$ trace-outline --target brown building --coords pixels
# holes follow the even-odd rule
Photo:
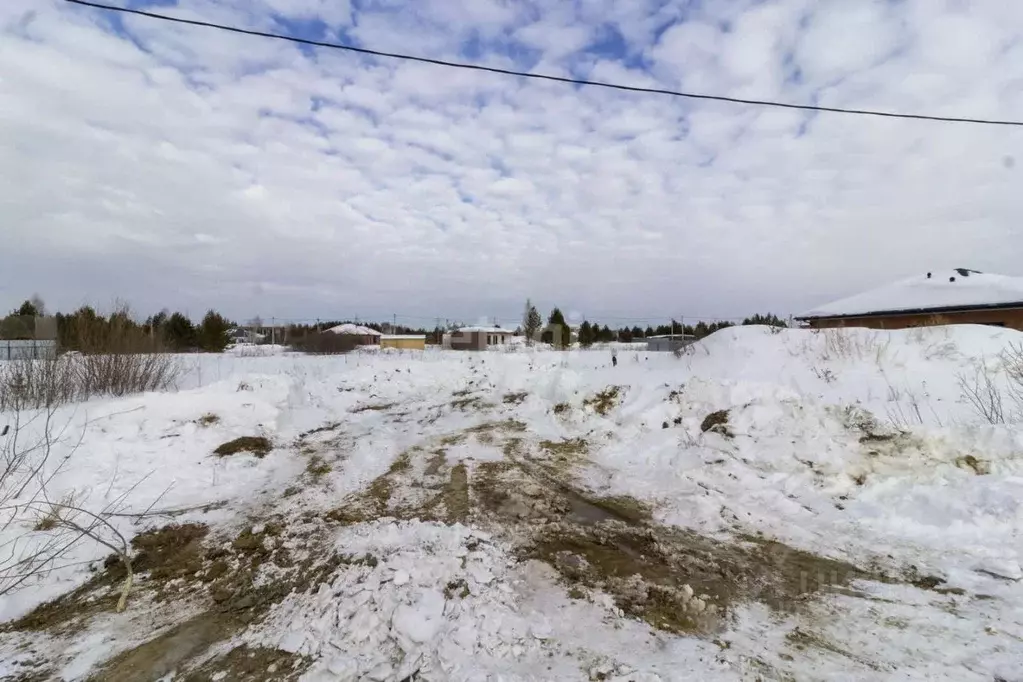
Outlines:
[[[486,327],[465,327],[450,333],[445,340],[445,346],[455,350],[485,350],[491,347],[497,347],[506,345],[513,334],[510,330]]]
[[[1023,330],[1023,278],[983,273],[965,268],[958,268],[947,272],[930,272],[821,306],[796,318],[812,328],[859,327],[878,329],[898,329],[910,327],[946,324],[980,324]]]

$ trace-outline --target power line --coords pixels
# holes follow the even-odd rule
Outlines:
[[[129,14],[176,23],[215,29],[239,34],[287,41],[311,46],[337,49],[372,56],[423,63],[439,66],[492,73],[575,85],[600,87],[630,92],[664,95],[683,98],[806,111],[954,123],[1023,127],[1023,121],[944,116],[861,109],[854,109],[732,97],[644,87],[526,72],[487,66],[388,52],[249,29],[199,20],[193,20],[136,9],[112,6],[87,0],[64,0],[69,3],[115,12]]]

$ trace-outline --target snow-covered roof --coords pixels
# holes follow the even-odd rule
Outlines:
[[[463,327],[458,329],[459,332],[471,333],[476,332],[481,332],[493,334],[513,334],[513,330],[495,327],[471,326],[469,327]]]
[[[937,271],[909,278],[875,289],[830,303],[799,315],[798,319],[871,315],[872,314],[907,312],[932,312],[937,313],[966,308],[1002,307],[1017,304],[1023,307],[1023,277],[1019,277],[991,274],[961,268],[947,271]]]
[[[364,326],[347,323],[326,330],[338,334],[352,335],[371,336],[381,336],[380,332]]]

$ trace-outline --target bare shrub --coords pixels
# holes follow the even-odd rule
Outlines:
[[[975,365],[973,375],[959,374],[957,377],[962,396],[972,407],[977,414],[990,424],[1006,424],[1007,411],[1003,392],[997,381],[997,372],[982,362]]]
[[[0,412],[58,405],[72,402],[78,397],[77,378],[71,356],[44,360],[21,359],[0,364]]]
[[[1002,364],[1007,380],[1007,389],[1012,399],[1020,412],[1023,412],[1023,344],[1010,344],[1008,348],[1001,353]]]
[[[69,403],[97,396],[120,396],[149,391],[165,390],[175,386],[181,368],[173,356],[162,352],[161,344],[132,321],[125,308],[110,315],[109,321],[99,322],[89,317],[71,321],[72,329],[67,333],[79,350],[53,358],[40,360],[22,359],[0,365],[0,410],[39,408]]]
[[[180,369],[174,358],[170,355],[157,353],[125,353],[125,354],[80,355],[74,363],[78,382],[77,386],[80,399],[102,395],[122,396],[141,392],[167,390],[175,385]]]
[[[882,339],[878,332],[871,330],[853,330],[841,328],[832,328],[823,330],[824,340],[824,350],[823,359],[863,360],[872,358],[879,365],[887,355],[890,344],[890,339]]]
[[[131,560],[127,540],[106,518],[132,489],[99,512],[90,511],[76,501],[73,493],[68,493],[59,500],[52,499],[48,489],[50,482],[62,471],[81,443],[81,439],[69,446],[65,454],[53,462],[55,447],[62,441],[66,426],[58,430],[55,423],[55,408],[51,406],[43,410],[12,409],[8,415],[12,422],[3,426],[0,444],[0,597],[31,584],[33,580],[66,564],[68,555],[77,544],[88,539],[110,548],[124,564],[127,576],[117,608],[123,610],[132,582]]]

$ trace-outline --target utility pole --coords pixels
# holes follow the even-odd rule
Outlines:
[[[271,337],[271,344],[276,346],[276,321],[275,323],[276,318],[272,316]]]

